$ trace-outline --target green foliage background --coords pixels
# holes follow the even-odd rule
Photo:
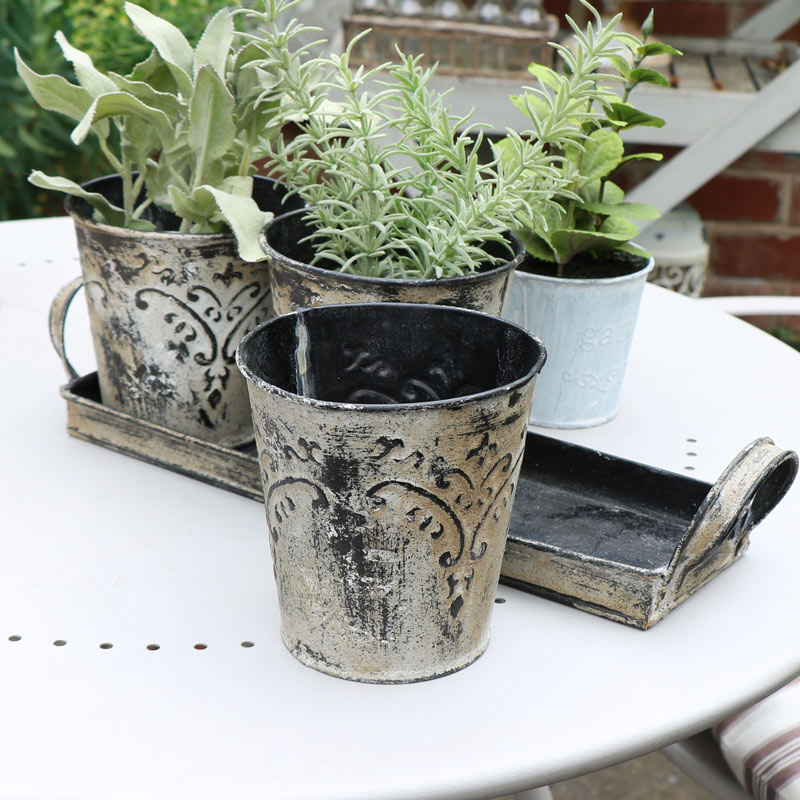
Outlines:
[[[96,64],[104,69],[126,73],[149,54],[151,45],[134,31],[124,11],[124,0],[0,0],[0,220],[24,218],[62,213],[63,196],[37,189],[26,181],[32,169],[82,182],[107,171],[106,162],[92,138],[78,147],[71,142],[69,135],[74,122],[39,108],[16,73],[13,48],[18,47],[24,60],[39,74],[59,73],[71,78],[70,68],[53,39],[56,32],[61,29],[74,45],[89,52]],[[174,23],[194,45],[210,17],[221,7],[233,4],[224,0],[138,0],[140,5]]]

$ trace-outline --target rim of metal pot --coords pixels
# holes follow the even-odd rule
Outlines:
[[[508,261],[486,270],[469,273],[465,275],[442,278],[393,278],[364,276],[316,266],[295,259],[272,247],[268,241],[268,233],[272,227],[290,217],[304,214],[310,209],[297,209],[275,217],[266,224],[259,235],[259,243],[268,257],[276,256],[293,267],[311,274],[329,276],[334,275],[354,284],[367,283],[389,286],[397,284],[405,287],[426,285],[435,282],[440,285],[447,286],[481,278],[489,279],[499,273],[514,270],[524,260],[525,250],[520,239],[508,229],[503,235],[509,240],[512,247]]]
[[[376,303],[334,304],[301,309],[264,322],[243,337],[236,350],[236,364],[247,379],[263,390],[309,406],[333,410],[385,413],[401,410],[406,410],[456,407],[503,394],[525,385],[539,373],[546,360],[546,348],[540,338],[516,323],[478,311],[451,306],[429,304],[377,302]],[[347,403],[309,398],[281,388],[262,379],[243,363],[241,352],[246,343],[268,325],[276,324],[288,317],[296,317],[311,313],[323,313],[323,309],[335,309],[349,306],[370,307],[412,307],[422,309],[432,309],[439,313],[455,313],[490,319],[497,323],[517,330],[536,344],[539,349],[538,357],[532,366],[523,376],[501,386],[478,393],[445,399],[404,403],[370,404]]]
[[[635,280],[649,273],[654,269],[655,263],[654,258],[650,256],[645,266],[638,270],[620,276],[592,278],[576,278],[552,276],[519,270],[515,274],[515,280],[518,275],[523,280],[527,279],[556,284],[564,284],[586,286],[611,285]]]
[[[119,238],[139,238],[143,236],[156,239],[161,238],[173,240],[180,238],[189,238],[192,242],[205,241],[234,241],[236,236],[230,231],[214,233],[193,233],[177,231],[142,231],[109,224],[110,223],[96,221],[91,217],[86,217],[73,207],[79,201],[88,202],[83,198],[69,194],[64,201],[64,207],[66,211],[75,221],[99,231],[112,233]],[[81,184],[82,189],[86,187],[104,180],[119,177],[118,173],[112,173],[94,178]],[[277,183],[274,179],[263,176],[252,176],[260,178]]]

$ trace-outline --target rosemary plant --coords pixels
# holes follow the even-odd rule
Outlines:
[[[559,155],[571,143],[580,143],[583,134],[573,121],[594,118],[596,104],[607,103],[607,93],[598,87],[592,73],[616,51],[613,41],[619,15],[606,26],[599,22],[581,37],[567,76],[554,75],[551,90],[536,97],[529,131],[508,131],[502,152],[485,164],[478,161],[483,126],[453,115],[443,95],[428,86],[435,69],[422,69],[418,58],[398,52],[398,62],[370,70],[350,66],[350,50],[318,60],[324,76],[319,82],[287,81],[283,113],[299,122],[300,134],[290,141],[277,140],[270,148],[278,175],[308,203],[316,263],[329,262],[341,271],[371,276],[432,279],[463,275],[502,259],[487,255],[485,244],[501,240],[520,214],[539,221],[576,178],[574,166]]]
[[[29,180],[38,186],[85,198],[95,208],[95,218],[113,225],[140,230],[154,230],[152,205],[176,213],[181,219],[180,231],[192,233],[218,232],[230,227],[236,233],[242,257],[254,260],[264,257],[256,238],[269,216],[260,211],[251,197],[255,161],[264,155],[264,141],[279,132],[282,123],[280,112],[284,75],[295,80],[314,64],[304,56],[311,45],[290,49],[297,36],[309,30],[293,20],[281,28],[279,19],[301,0],[263,0],[263,9],[223,9],[212,17],[196,46],[192,46],[177,27],[132,2],[125,3],[125,11],[136,29],[153,46],[149,57],[125,76],[97,69],[89,55],[72,46],[60,31],[55,37],[66,59],[73,64],[77,84],[57,75],[38,75],[16,54],[18,71],[34,98],[42,106],[78,121],[70,137],[77,144],[94,134],[113,171],[120,175],[123,189],[122,206],[116,206],[100,194],[86,191],[70,179],[33,172]]]

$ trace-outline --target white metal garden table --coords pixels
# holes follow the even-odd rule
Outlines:
[[[757,530],[748,554],[647,633],[500,586],[489,650],[473,666],[443,679],[406,686],[361,685],[329,677],[299,665],[282,647],[263,513],[260,504],[66,436],[61,366],[49,343],[46,316],[51,298],[78,270],[69,220],[0,223],[0,345],[3,363],[0,480],[0,798],[293,800],[478,800],[558,781],[648,752],[690,734],[755,700],[800,672],[800,538],[797,534],[800,491],[796,486]],[[769,435],[783,448],[800,448],[800,355],[744,323],[661,289],[648,286],[619,417],[603,427],[563,434],[566,439],[712,482],[741,447],[758,436]],[[78,353],[87,343],[79,313],[67,337],[77,366],[92,369],[91,358]]]

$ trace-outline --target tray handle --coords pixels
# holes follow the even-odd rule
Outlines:
[[[699,586],[732,561],[747,548],[749,531],[763,520],[784,496],[793,483],[798,471],[798,457],[795,452],[777,447],[771,439],[763,437],[754,441],[740,452],[709,491],[696,513],[667,571],[674,595],[679,593],[685,580],[695,570],[701,574],[694,576],[693,582]]]
[[[71,303],[76,294],[84,285],[84,278],[79,276],[63,287],[57,294],[50,307],[49,322],[50,337],[54,347],[61,360],[69,379],[74,380],[79,377],[78,373],[74,368],[66,355],[65,338],[65,326],[67,314]]]

